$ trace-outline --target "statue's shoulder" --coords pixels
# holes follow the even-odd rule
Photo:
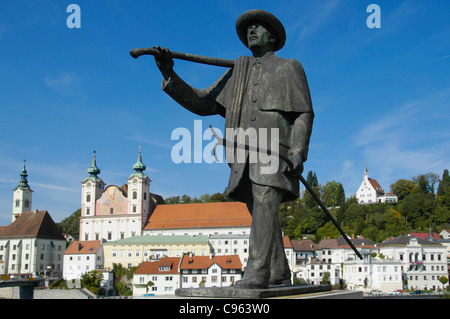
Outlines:
[[[284,58],[274,55],[272,59],[273,59],[274,63],[279,64],[277,65],[282,65],[284,68],[294,70],[303,70],[303,68],[302,64],[298,60],[290,58]]]

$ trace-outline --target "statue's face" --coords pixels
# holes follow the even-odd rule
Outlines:
[[[267,52],[273,50],[272,46],[274,41],[268,29],[262,24],[258,23],[252,25],[248,27],[247,32],[247,37],[248,45],[249,49],[253,52]]]

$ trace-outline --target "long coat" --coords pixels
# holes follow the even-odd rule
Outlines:
[[[198,115],[210,115],[219,114],[226,119],[225,123],[226,129],[235,129],[239,127],[243,129],[254,128],[258,133],[260,129],[266,129],[269,133],[271,128],[278,128],[280,154],[289,156],[293,153],[300,153],[304,162],[307,158],[309,143],[314,115],[307,80],[302,66],[298,60],[279,58],[273,53],[269,53],[261,58],[248,57],[244,56],[236,60],[234,68],[228,70],[212,85],[208,89],[200,90],[192,87],[187,84],[175,74],[168,80],[163,80],[162,89],[182,106]],[[241,185],[247,184],[248,178],[255,183],[275,187],[283,190],[285,194],[283,201],[292,200],[299,197],[299,187],[298,178],[281,173],[281,167],[272,174],[261,174],[261,168],[270,165],[260,162],[258,155],[256,162],[249,161],[247,153],[244,162],[233,161],[229,164],[231,168],[229,183],[227,189],[228,195],[232,198],[240,200]],[[270,137],[266,148],[270,148]]]

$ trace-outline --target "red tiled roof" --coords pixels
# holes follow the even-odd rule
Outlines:
[[[238,255],[213,256],[210,260],[210,256],[194,256],[190,257],[185,255],[180,265],[180,269],[207,269],[215,263],[223,269],[242,269],[242,264]]]
[[[284,248],[293,248],[292,242],[291,241],[288,236],[284,236],[283,238],[283,242]]]
[[[380,193],[384,194],[384,190],[381,187],[377,181],[377,180],[370,178],[369,177],[369,181],[373,188],[379,193]]]
[[[160,259],[162,260],[151,262],[144,262],[137,268],[133,274],[180,274],[178,267],[179,266],[181,257],[164,257]],[[160,270],[160,267],[170,267],[170,270]]]
[[[39,211],[35,210],[33,211],[23,212],[18,216],[16,220],[9,225],[0,228],[0,237],[13,238],[41,238],[59,240],[65,240],[65,239],[61,232],[57,229],[56,225],[50,215],[47,211]]]
[[[318,245],[319,250],[320,249],[329,248],[337,248],[339,246],[338,243],[337,239],[322,239]]]
[[[430,235],[429,233],[409,233],[408,235],[413,237],[417,237],[423,239],[428,239]],[[441,239],[441,237],[436,233],[432,233],[432,237],[434,237],[436,239]]]
[[[294,249],[296,251],[313,251],[317,248],[318,248],[316,244],[313,241],[309,240],[303,240],[297,239],[291,241]]]
[[[99,241],[73,241],[70,245],[66,250],[64,254],[66,255],[73,254],[95,254],[97,251],[101,246],[102,242],[98,240]]]
[[[244,203],[236,202],[220,202],[218,203],[173,204],[158,205],[150,217],[144,229],[148,230],[155,229],[169,229],[192,228],[227,227],[251,226],[252,219],[247,207]]]

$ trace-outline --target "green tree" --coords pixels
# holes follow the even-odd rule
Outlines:
[[[208,199],[208,202],[224,202],[225,200],[225,199],[222,193],[216,193],[212,194]]]
[[[113,264],[114,282],[114,286],[116,290],[119,295],[129,296],[133,294],[132,293],[131,282],[133,277],[133,273],[137,268],[138,267],[124,268],[121,263],[118,264],[114,263]]]
[[[447,190],[450,186],[450,178],[448,169],[444,169],[443,176],[442,174],[442,179],[440,180],[437,192],[437,195],[440,196],[444,195],[446,192],[446,188]]]
[[[328,238],[332,238],[336,239],[340,237],[341,235],[339,231],[334,225],[331,221],[326,222],[322,227],[318,228],[316,232],[315,239],[318,243],[321,239]]]
[[[180,204],[180,200],[181,200],[180,196],[173,196],[171,197],[165,198],[165,200],[164,200],[166,204]]]
[[[56,225],[61,232],[62,233],[67,233],[77,238],[79,237],[80,218],[81,214],[81,209],[78,209],[68,217],[63,220],[59,223],[56,223]]]
[[[410,195],[415,185],[413,181],[404,179],[399,179],[399,180],[395,182],[396,183],[390,185],[391,191],[396,195],[397,195],[399,201],[403,200],[404,199]]]
[[[444,285],[446,285],[449,281],[447,277],[445,276],[440,276],[438,280]]]
[[[342,205],[345,201],[345,195],[344,190],[342,184],[337,182],[333,180],[328,182],[322,187],[321,192],[321,198],[326,207],[334,206],[333,207]]]
[[[329,272],[325,272],[324,271],[323,276],[321,280],[321,284],[323,285],[327,285],[331,283],[330,278],[330,274]]]
[[[407,232],[407,227],[405,218],[400,214],[400,212],[393,208],[389,208],[387,212],[386,212],[384,216],[385,222],[385,229],[390,235],[394,236],[398,236]]]
[[[320,186],[315,172],[309,171],[308,174],[307,178],[307,182],[311,187],[315,193],[319,195],[320,193]],[[306,189],[305,192],[303,196],[303,200],[306,208],[311,208],[316,207],[319,205],[318,204],[312,196]]]
[[[191,203],[192,200],[190,196],[186,195],[183,195],[181,198],[182,203]]]
[[[102,293],[101,284],[103,280],[103,276],[101,272],[97,270],[93,270],[86,273],[81,276],[81,282],[80,280],[81,287],[89,289],[92,292],[97,294],[101,294]]]

